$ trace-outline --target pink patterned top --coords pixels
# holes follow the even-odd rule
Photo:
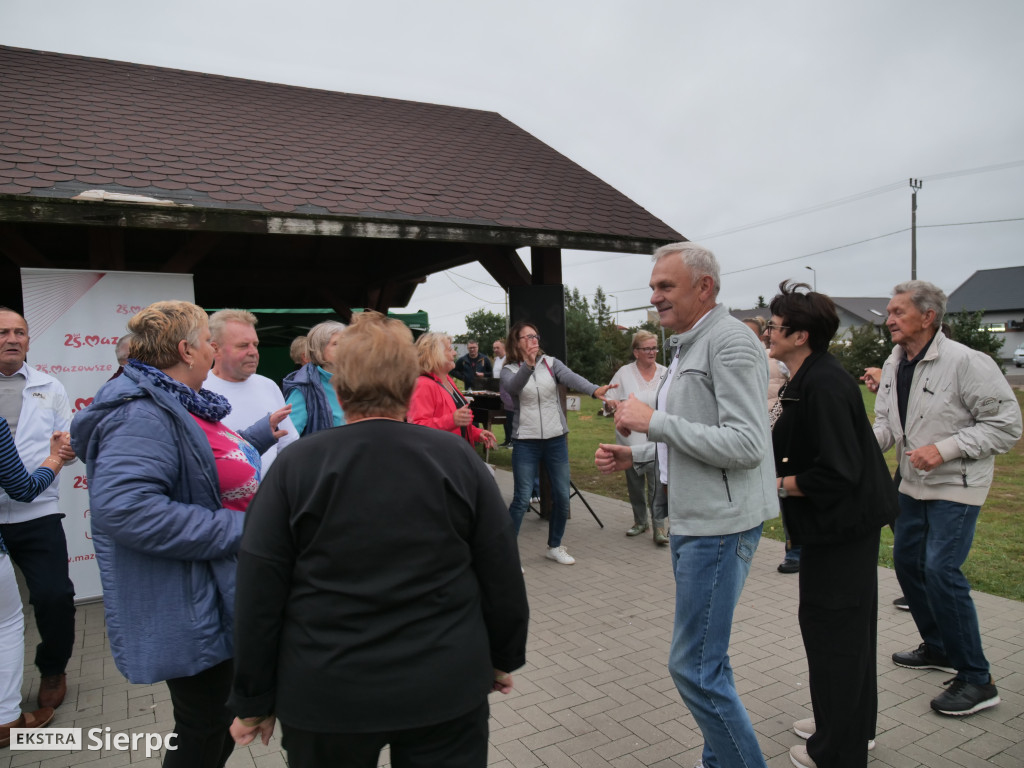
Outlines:
[[[239,435],[220,422],[211,422],[194,415],[196,422],[205,433],[212,449],[218,474],[221,502],[224,508],[244,512],[258,489],[260,478],[260,457],[258,451]]]

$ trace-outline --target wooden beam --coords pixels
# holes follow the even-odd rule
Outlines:
[[[89,268],[98,271],[125,270],[124,235],[124,230],[115,228],[94,228],[89,230]]]
[[[555,285],[562,284],[562,272],[561,249],[548,247],[531,247],[531,268],[533,285]]]
[[[670,239],[620,236],[597,233],[564,232],[461,223],[446,223],[347,216],[325,216],[314,214],[273,214],[263,211],[242,211],[234,209],[187,207],[174,208],[121,203],[52,199],[16,195],[0,197],[0,222],[58,224],[190,231],[331,237],[508,246],[513,247],[565,248],[626,253],[649,254],[661,245],[683,239],[681,235]]]
[[[481,249],[476,249],[479,253],[479,262],[498,283],[503,288],[507,290],[510,286],[529,285],[532,279],[530,272],[520,258],[514,248],[492,246]]]
[[[19,267],[34,268],[53,268],[51,261],[26,240],[15,225],[0,223],[0,251]]]

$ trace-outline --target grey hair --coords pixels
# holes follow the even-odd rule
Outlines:
[[[325,363],[324,352],[332,337],[347,327],[344,323],[336,321],[324,321],[312,327],[307,336],[307,356],[311,362],[322,367]]]
[[[920,280],[911,280],[896,285],[893,290],[893,296],[900,294],[907,294],[917,310],[923,314],[931,309],[936,313],[932,324],[933,329],[939,330],[946,311],[947,296],[939,287],[929,282]]]
[[[238,309],[223,309],[217,311],[210,315],[209,320],[209,327],[213,341],[219,342],[225,327],[228,322],[235,322],[252,325],[254,328],[258,322],[256,315],[246,310]]]
[[[655,262],[674,254],[678,254],[683,265],[690,269],[694,285],[704,276],[710,276],[713,280],[714,291],[713,296],[717,297],[721,288],[719,263],[711,251],[697,244],[689,242],[679,242],[662,246],[654,252],[653,258]]]

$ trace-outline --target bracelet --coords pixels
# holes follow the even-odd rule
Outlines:
[[[49,456],[43,460],[43,465],[51,461],[56,462],[58,467],[63,466],[63,460],[58,457]]]

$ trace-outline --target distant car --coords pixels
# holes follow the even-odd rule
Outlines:
[[[1013,355],[1013,361],[1016,367],[1020,367],[1024,366],[1024,344],[1021,344],[1015,351]]]

